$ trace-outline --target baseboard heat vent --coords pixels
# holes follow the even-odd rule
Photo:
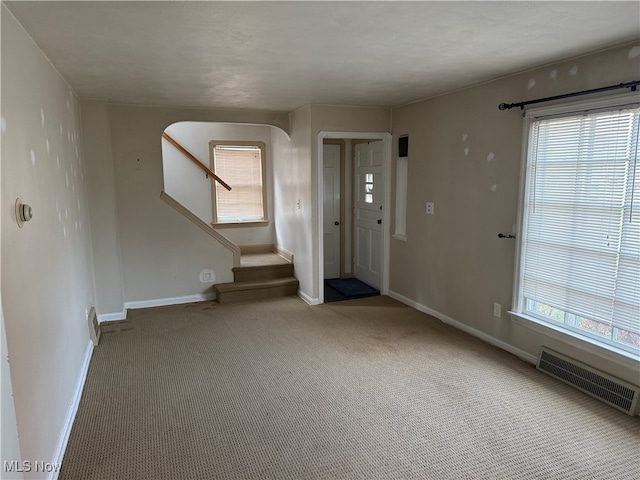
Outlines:
[[[542,371],[630,415],[638,415],[640,388],[620,380],[594,368],[543,347],[540,356],[537,369]]]

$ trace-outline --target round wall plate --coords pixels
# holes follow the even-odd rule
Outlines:
[[[21,198],[17,198],[15,204],[15,215],[17,223],[20,228],[22,228],[24,224],[24,221],[22,215],[22,203],[20,199]]]
[[[33,215],[32,213],[32,209],[28,204],[23,204],[19,198],[15,200],[16,202],[15,208],[16,220],[20,228],[27,222],[31,220]]]

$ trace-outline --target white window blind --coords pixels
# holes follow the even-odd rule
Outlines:
[[[523,235],[521,294],[525,312],[535,316],[543,316],[570,329],[592,336],[602,337],[605,341],[638,353],[640,345],[640,166],[638,162],[639,108],[535,120],[532,124],[529,149]]]
[[[263,168],[262,149],[258,146],[214,145],[213,150],[213,170],[217,175],[231,186],[233,190],[229,191],[215,181],[214,223],[231,223],[264,221],[266,217],[263,190]]]

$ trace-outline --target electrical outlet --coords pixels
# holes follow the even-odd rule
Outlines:
[[[215,271],[211,270],[202,270],[200,273],[200,279],[201,283],[214,283],[216,279]]]
[[[434,203],[432,202],[427,202],[426,205],[426,214],[433,215],[434,213]]]
[[[493,315],[496,317],[501,318],[501,304],[497,303],[494,303],[493,306]]]

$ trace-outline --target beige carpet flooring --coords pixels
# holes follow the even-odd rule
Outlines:
[[[205,303],[129,311],[129,320],[107,327],[92,358],[86,384],[65,455],[60,480],[73,479],[497,479],[640,479],[640,419],[630,417],[541,373],[519,359],[384,296],[310,307],[294,296],[248,304]]]

